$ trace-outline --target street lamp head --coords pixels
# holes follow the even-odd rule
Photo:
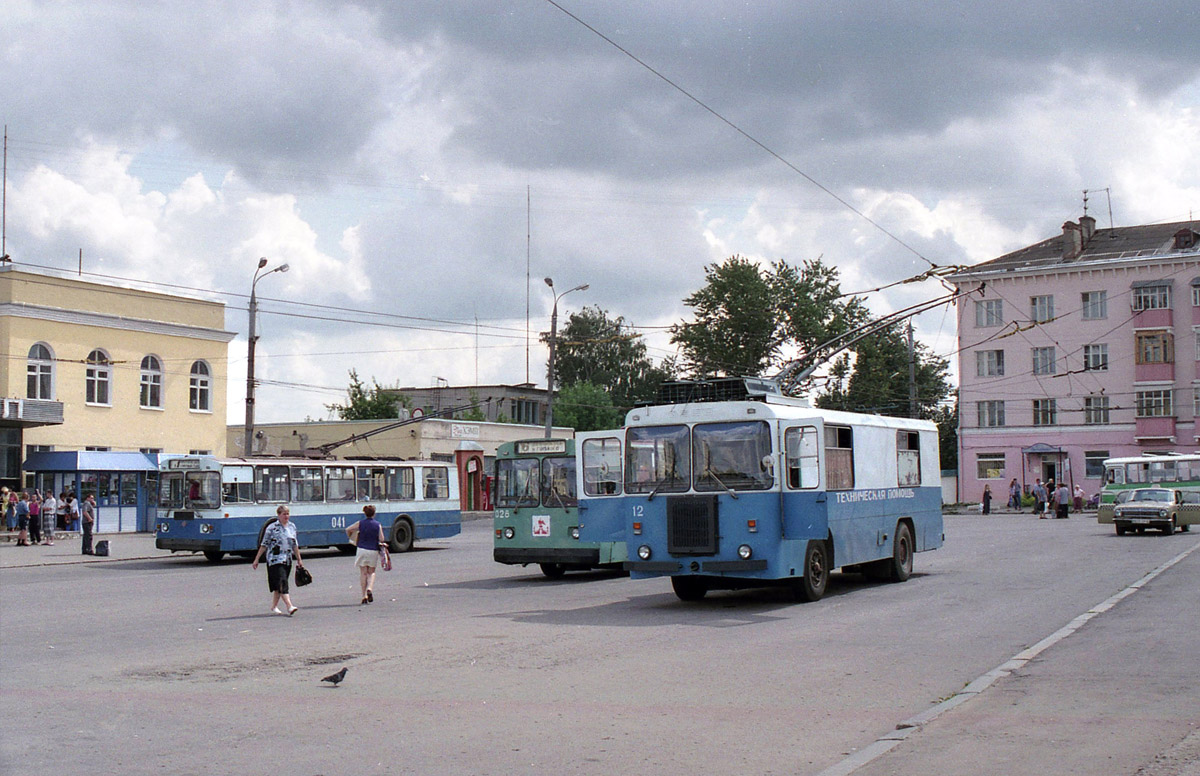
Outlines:
[[[547,284],[546,285],[553,289],[554,285],[551,277],[545,277],[543,281]]]
[[[571,290],[577,290],[582,291],[587,290],[590,286],[590,284],[584,284],[580,285],[573,289]]]
[[[268,261],[266,257],[260,257],[258,264],[258,269],[262,269],[267,265]]]
[[[279,267],[277,271],[281,272],[285,272],[289,271],[290,267],[290,265],[286,263]]]

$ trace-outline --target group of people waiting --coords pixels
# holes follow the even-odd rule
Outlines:
[[[18,531],[16,546],[32,546],[38,544],[53,546],[55,530],[82,533],[82,554],[93,554],[92,537],[95,520],[95,498],[89,494],[81,503],[73,493],[63,492],[56,498],[53,492],[42,493],[38,490],[20,492],[4,487],[0,489],[0,503],[4,504],[6,529],[10,531]]]
[[[1046,520],[1050,511],[1054,512],[1056,518],[1068,518],[1072,504],[1075,512],[1082,512],[1085,493],[1081,487],[1076,484],[1073,494],[1065,482],[1056,484],[1051,480],[1044,485],[1039,477],[1029,492],[1034,501],[1033,513]],[[1022,488],[1015,478],[1010,482],[1007,508],[1017,511],[1021,511],[1022,495]],[[991,510],[992,495],[990,485],[985,485],[982,501],[982,514],[989,514]]]

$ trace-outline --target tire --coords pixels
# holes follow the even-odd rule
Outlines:
[[[671,576],[672,588],[678,598],[683,601],[698,601],[704,598],[708,590],[708,583],[704,578],[696,576]]]
[[[1166,525],[1162,528],[1164,535],[1172,535],[1175,533],[1176,525],[1176,520],[1174,516],[1172,516]]]
[[[357,548],[355,544],[340,544],[335,547],[342,555],[351,555],[356,554]]]
[[[224,551],[216,550],[206,550],[202,552],[204,556],[209,562],[216,563],[221,561],[225,555]]]
[[[1185,533],[1190,532],[1190,524],[1185,524],[1181,526],[1180,525],[1180,530]]]
[[[893,557],[889,564],[888,579],[892,582],[904,582],[910,578],[913,567],[913,541],[912,532],[907,523],[897,523],[893,544]]]
[[[558,563],[541,563],[539,566],[542,572],[547,578],[556,579],[563,577],[566,570],[562,564]]]
[[[1127,532],[1127,527],[1120,525],[1116,525],[1115,529],[1118,536],[1124,536]]]
[[[806,547],[802,576],[792,580],[792,592],[795,599],[804,602],[814,602],[819,600],[824,594],[827,588],[830,573],[828,549],[826,541],[810,540]]]
[[[413,543],[413,527],[408,518],[397,518],[392,528],[391,537],[388,543],[390,551],[394,553],[402,553],[411,550]]]

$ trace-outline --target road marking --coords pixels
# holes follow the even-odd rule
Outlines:
[[[897,746],[915,731],[954,708],[976,697],[993,684],[1017,670],[1046,650],[1075,632],[1093,618],[1111,609],[1122,600],[1132,595],[1163,573],[1200,548],[1199,542],[1107,599],[1089,609],[1052,634],[975,679],[954,695],[922,712],[897,724],[896,729],[882,736],[870,744],[832,766],[820,772],[815,776],[846,776],[872,762]]]

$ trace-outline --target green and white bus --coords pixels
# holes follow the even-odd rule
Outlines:
[[[1104,461],[1104,484],[1101,491],[1097,514],[1098,523],[1113,524],[1115,504],[1128,499],[1134,490],[1151,487],[1200,491],[1200,453],[1186,454],[1145,454],[1140,456],[1111,458]]]

